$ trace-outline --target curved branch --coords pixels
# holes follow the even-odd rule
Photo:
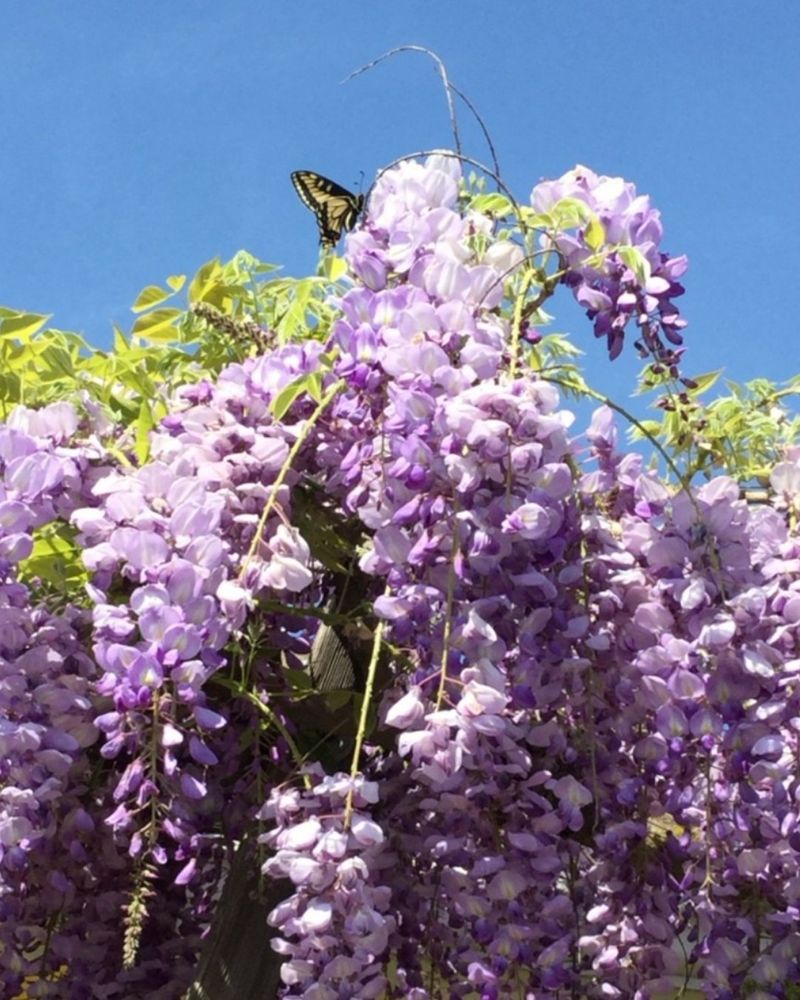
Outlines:
[[[373,68],[386,59],[403,52],[418,52],[429,56],[436,65],[445,91],[454,143],[457,152],[461,154],[461,146],[456,113],[452,97],[454,90],[449,81],[446,68],[440,57],[433,51],[423,46],[411,44],[395,47],[349,74],[341,83],[347,82],[356,76]]]
[[[451,84],[452,91],[463,101],[474,117],[483,134],[485,140],[491,155],[495,173],[499,175],[501,173],[498,159],[494,145],[487,127],[482,117],[470,100],[460,89]]]

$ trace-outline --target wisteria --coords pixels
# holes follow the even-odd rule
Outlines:
[[[0,943],[0,982],[9,997],[33,974],[41,996],[119,1000],[184,997],[213,913],[225,856],[246,833],[260,835],[265,880],[289,880],[285,898],[269,914],[281,963],[281,997],[311,1000],[405,997],[656,1000],[690,983],[712,998],[788,998],[800,975],[799,805],[800,451],[790,449],[772,472],[770,502],[750,506],[731,477],[696,486],[662,480],[637,454],[620,452],[613,411],[601,406],[583,433],[546,376],[520,373],[514,299],[528,254],[487,216],[468,208],[458,157],[444,154],[396,165],[376,180],[363,224],[347,237],[348,286],[334,302],[329,339],[274,347],[175,393],[141,463],[119,462],[94,414],[63,404],[40,411],[17,410],[0,429]],[[533,189],[534,231],[560,256],[561,274],[616,357],[630,319],[654,361],[675,366],[683,322],[673,305],[687,261],[662,252],[659,213],[627,183],[579,168]],[[358,738],[317,729],[305,674],[341,577],[359,579],[354,618],[367,633],[358,694],[374,702],[355,716]],[[28,568],[34,540],[50,527],[80,548],[84,585],[59,601]],[[587,206],[582,229],[552,232],[548,224],[572,200]],[[303,512],[310,506],[341,538],[335,559]],[[353,549],[351,565],[340,571],[341,539]]]
[[[265,874],[273,878],[288,878],[300,890],[274,910],[270,918],[284,934],[276,947],[287,959],[282,966],[281,979],[288,989],[318,1000],[331,1000],[342,995],[376,998],[386,995],[387,979],[382,959],[386,954],[390,937],[396,929],[396,919],[391,915],[392,889],[381,883],[381,870],[390,864],[383,851],[384,833],[368,811],[380,796],[376,783],[350,779],[347,775],[325,775],[313,770],[314,783],[301,795],[297,789],[275,788],[259,817],[276,823],[275,831],[264,838],[276,850],[264,867]],[[322,950],[330,956],[321,968],[319,955]]]
[[[616,358],[622,350],[625,330],[631,319],[638,328],[640,348],[643,354],[668,367],[676,368],[681,352],[667,347],[662,337],[671,345],[682,345],[681,330],[686,326],[672,300],[684,293],[679,281],[689,264],[685,255],[671,257],[660,250],[662,227],[659,212],[651,206],[649,196],[637,194],[634,185],[618,177],[599,176],[586,167],[578,166],[559,179],[538,184],[532,192],[532,205],[543,214],[568,198],[584,205],[590,218],[576,231],[560,231],[554,239],[549,235],[542,238],[544,246],[553,245],[562,257],[565,270],[563,281],[572,288],[576,299],[594,322],[595,336],[606,337],[610,359]]]

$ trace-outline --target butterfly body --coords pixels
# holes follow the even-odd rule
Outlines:
[[[364,194],[356,195],[330,180],[314,172],[302,170],[291,173],[291,180],[301,200],[315,214],[322,248],[326,250],[333,248],[343,233],[353,228],[364,205]]]

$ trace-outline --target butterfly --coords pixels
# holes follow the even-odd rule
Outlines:
[[[321,247],[326,250],[333,248],[343,233],[353,228],[364,205],[364,194],[355,195],[334,182],[314,172],[302,170],[291,173],[291,180],[300,198],[307,207],[314,212],[319,230]]]

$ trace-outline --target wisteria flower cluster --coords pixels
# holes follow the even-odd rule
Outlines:
[[[329,1000],[360,997],[656,1000],[690,980],[709,998],[788,998],[787,985],[800,980],[799,689],[800,567],[800,454],[790,452],[772,475],[774,502],[748,507],[734,481],[720,477],[693,491],[663,482],[637,455],[620,453],[612,412],[602,406],[583,436],[545,378],[509,374],[513,321],[507,308],[509,262],[523,263],[514,241],[493,242],[493,222],[465,209],[459,160],[445,154],[388,169],[374,186],[365,223],[347,237],[350,287],[339,297],[329,342],[276,347],[177,393],[142,466],[121,465],[102,449],[93,426],[66,404],[36,413],[20,410],[0,430],[0,914],[0,981],[10,997],[34,971],[43,997],[176,1000],[185,994],[214,909],[225,854],[245,833],[260,832],[267,880],[287,880],[286,897],[270,913],[283,997]],[[606,253],[583,233],[554,236],[577,293],[616,355],[630,317],[658,360],[661,334],[677,345],[681,323],[671,304],[686,261],[661,254],[659,214],[629,185],[579,169],[534,190],[534,207],[542,213],[564,198],[582,199],[602,223]],[[306,675],[321,622],[337,620],[337,580],[359,578],[355,620],[370,633],[355,702],[372,696],[353,739],[315,731]],[[81,548],[89,597],[54,604],[25,573],[34,540],[48,526],[70,529]],[[335,570],[303,512],[311,496],[343,537],[360,539],[347,574]],[[644,283],[619,248],[635,247],[650,269]],[[276,417],[276,403],[294,385],[293,401]],[[36,942],[45,946],[38,966],[25,957]]]
[[[610,359],[616,358],[622,352],[625,330],[632,319],[637,328],[641,352],[663,366],[676,369],[681,353],[674,348],[682,344],[681,331],[686,325],[673,301],[685,291],[679,281],[689,264],[685,255],[671,257],[659,249],[663,230],[659,211],[653,208],[647,195],[638,195],[634,185],[618,177],[599,176],[585,166],[578,166],[557,180],[540,182],[533,190],[530,201],[538,212],[546,213],[564,199],[573,199],[585,205],[590,214],[590,222],[574,232],[562,231],[556,237],[542,236],[543,244],[557,249],[564,263],[564,283],[571,287],[576,299],[594,322],[595,337],[606,337]]]
[[[381,868],[387,868],[383,831],[368,812],[380,797],[376,784],[342,774],[328,776],[317,765],[308,772],[316,779],[302,794],[295,788],[275,788],[259,817],[275,822],[275,830],[264,838],[276,850],[263,869],[270,878],[287,878],[299,891],[276,908],[270,918],[283,935],[276,947],[286,958],[280,976],[289,990],[318,1000],[333,1000],[342,995],[376,998],[386,995],[387,979],[383,959],[387,952],[389,940],[396,930],[396,919],[391,915],[392,889],[381,883]],[[327,953],[330,959],[320,968],[319,953]]]

